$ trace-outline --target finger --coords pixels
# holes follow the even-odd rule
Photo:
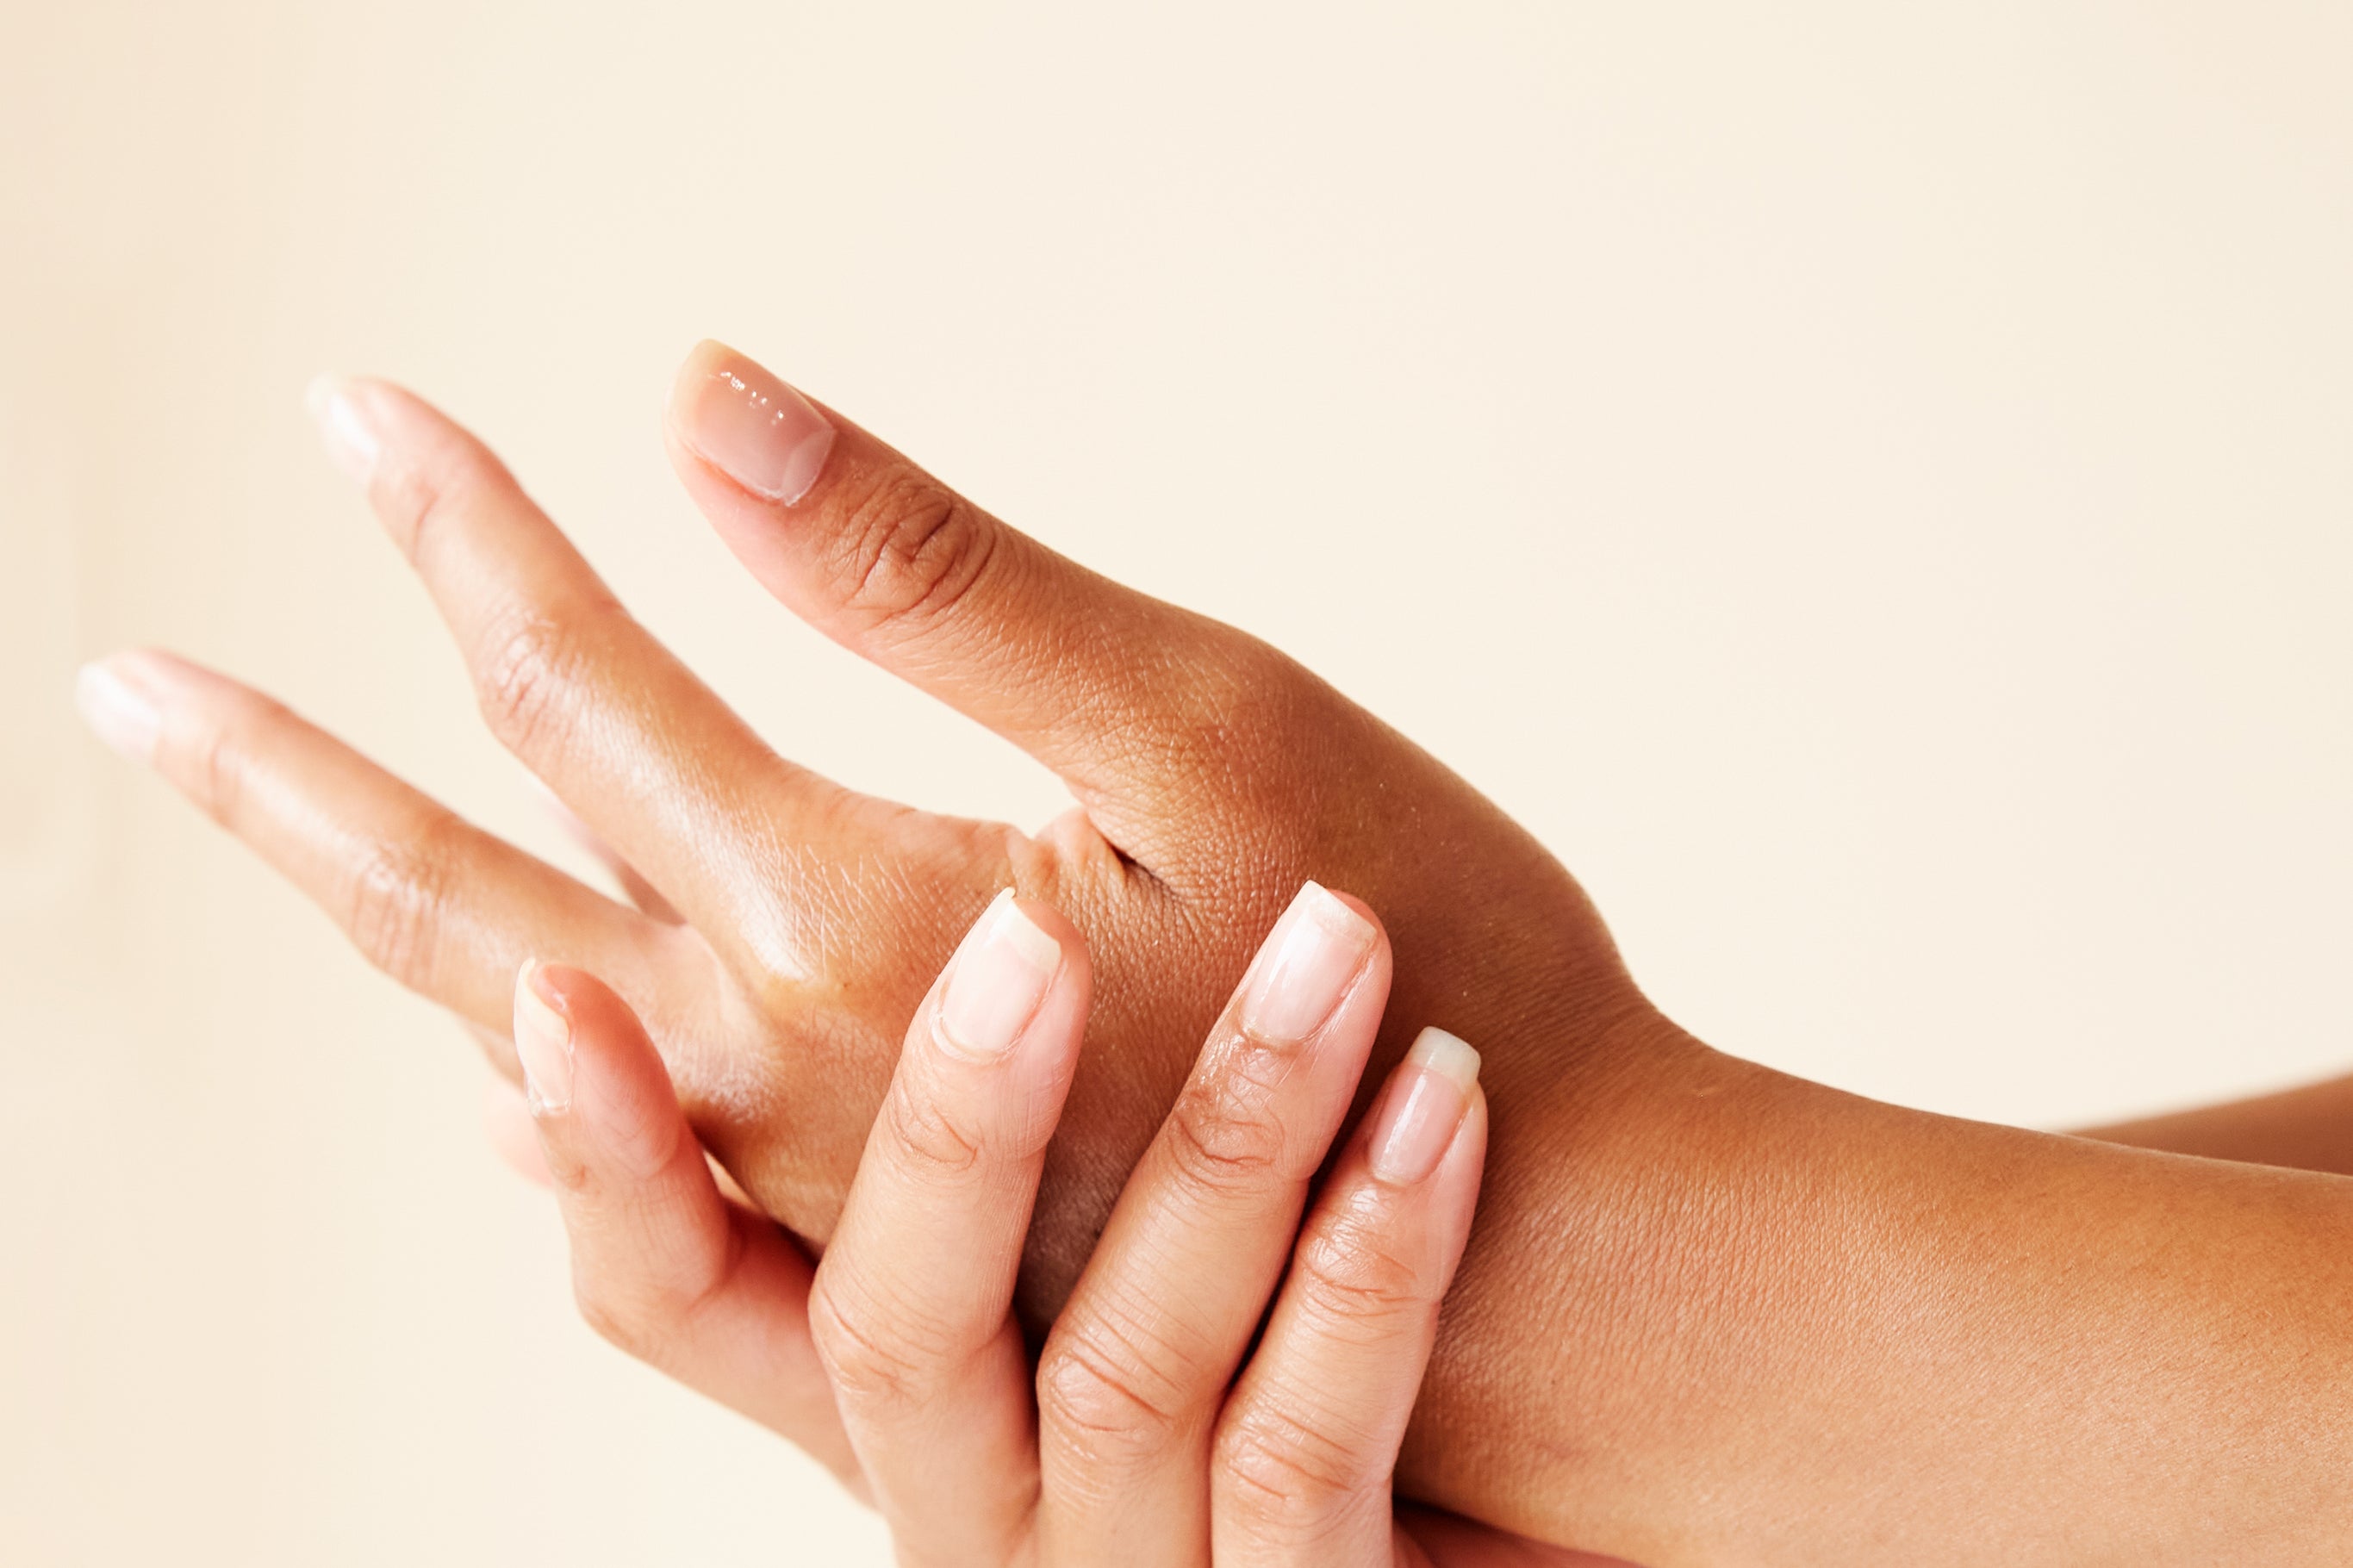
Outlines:
[[[596,860],[613,878],[630,902],[650,917],[670,924],[684,924],[683,918],[672,904],[535,774],[524,774],[543,810],[571,842]]]
[[[1245,1568],[1349,1567],[1393,1560],[1391,1475],[1437,1332],[1439,1310],[1469,1235],[1483,1162],[1486,1121],[1475,1050],[1442,1030],[1424,1029],[1332,1176],[1302,1235],[1261,1342],[1220,1416],[1211,1479],[1215,1561]]]
[[[1044,1154],[1075,1065],[1090,987],[1083,944],[1057,913],[1002,895],[974,927],[918,1013],[818,1279],[810,1324],[835,1385],[842,1417],[904,1564],[965,1564],[1008,1562],[1028,1523],[1038,1488],[1027,1350],[1009,1311],[1014,1282]]]
[[[482,1124],[486,1138],[496,1156],[516,1174],[535,1186],[552,1189],[554,1184],[523,1093],[505,1078],[486,1078],[481,1106]],[[474,1030],[478,1037],[489,1042],[487,1031]]]
[[[413,564],[459,647],[491,730],[716,945],[769,974],[796,975],[809,967],[808,954],[792,945],[791,905],[823,871],[804,851],[812,845],[863,850],[879,841],[859,828],[872,803],[782,761],[629,614],[496,458],[471,436],[414,395],[382,382],[321,382],[312,404],[330,447],[364,484],[382,523]]]
[[[1014,741],[1064,777],[1112,841],[1150,864],[1176,829],[1145,805],[1176,781],[1229,776],[1253,753],[1236,743],[1261,721],[1269,735],[1295,730],[1273,707],[1324,689],[1254,638],[1092,574],[987,515],[868,433],[814,405],[760,365],[709,341],[690,353],[672,388],[667,425],[672,461],[690,492],[739,558],[791,610],[840,642]],[[1277,665],[1299,679],[1268,679]]]
[[[140,649],[116,655],[84,670],[78,695],[94,730],[133,760],[146,763],[325,910],[370,961],[403,984],[496,1034],[495,1061],[515,1071],[505,1044],[513,967],[535,951],[596,966],[655,1005],[677,1011],[685,939],[472,826],[276,703],[237,683],[167,655]]]
[[[1310,1183],[1343,1121],[1377,1029],[1389,980],[1389,951],[1376,923],[1335,895],[1309,882],[1269,936],[1161,1130],[1128,1183],[1093,1256],[1043,1349],[1037,1374],[1044,1494],[1039,1527],[1058,1561],[1191,1563],[1208,1560],[1208,1529],[1202,1513],[1215,1415],[1287,1260]]]
[[[723,1199],[657,1053],[626,1003],[598,981],[576,969],[532,963],[518,975],[513,993],[513,1037],[524,1068],[530,1110],[570,1241],[575,1297],[584,1317],[600,1334],[636,1358],[776,1431],[848,1479],[858,1473],[807,1328],[811,1266],[776,1226]]]

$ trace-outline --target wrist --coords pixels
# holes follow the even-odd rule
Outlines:
[[[2353,1528],[2328,1479],[2353,1454],[2336,1389],[2353,1359],[2339,1305],[2353,1283],[2353,1184],[2321,1176],[2195,1162],[1889,1108],[1667,1038],[1650,1066],[1507,1118],[1499,1100],[1488,1199],[1399,1479],[1415,1495],[1522,1532],[1665,1567],[1711,1562],[2217,1560],[2260,1538],[2277,1562],[2327,1561],[2326,1543]]]

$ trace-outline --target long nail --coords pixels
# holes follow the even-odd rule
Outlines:
[[[364,487],[371,479],[381,453],[381,442],[375,427],[342,382],[322,374],[313,379],[305,392],[305,405],[317,426],[322,443],[332,460],[355,482]]]
[[[161,704],[142,678],[142,666],[137,654],[122,654],[82,667],[76,679],[76,704],[86,724],[100,741],[123,757],[144,765],[152,761],[162,727]]]
[[[515,1047],[524,1073],[526,1100],[534,1117],[567,1110],[572,1097],[574,1067],[571,1025],[552,992],[547,989],[543,965],[535,959],[527,961],[519,972],[514,998],[513,1036]]]
[[[943,1047],[975,1061],[1002,1057],[1020,1037],[1043,998],[1061,959],[1057,941],[1029,920],[1008,891],[1000,894],[965,938],[954,962],[954,969],[935,1016],[934,1034]]]
[[[1305,883],[1268,938],[1251,974],[1240,1011],[1243,1032],[1262,1043],[1294,1045],[1311,1037],[1335,1010],[1375,942],[1375,928],[1342,900],[1313,880]]]
[[[1441,1160],[1463,1120],[1482,1062],[1478,1052],[1457,1037],[1434,1027],[1424,1029],[1414,1043],[1384,1100],[1369,1140],[1371,1170],[1377,1179],[1391,1185],[1406,1185],[1427,1178]]]
[[[715,342],[705,342],[693,352],[681,370],[670,394],[670,419],[679,440],[747,491],[789,507],[816,483],[835,442],[836,429],[798,393],[755,363]]]

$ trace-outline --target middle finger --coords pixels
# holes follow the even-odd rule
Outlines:
[[[769,976],[802,977],[813,963],[795,943],[790,908],[817,891],[807,847],[880,854],[882,844],[863,827],[877,803],[784,761],[634,618],[497,458],[468,433],[411,394],[378,381],[321,382],[312,404],[331,451],[365,489],[381,521],[417,571],[459,647],[492,732],[723,952]]]

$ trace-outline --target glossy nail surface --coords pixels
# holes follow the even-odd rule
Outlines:
[[[708,341],[691,353],[672,387],[669,417],[679,441],[749,492],[788,506],[805,495],[819,476],[835,442],[835,428],[798,393],[754,362]]]
[[[1377,1179],[1395,1186],[1424,1180],[1439,1164],[1461,1124],[1480,1068],[1479,1052],[1455,1036],[1436,1028],[1425,1028],[1415,1041],[1384,1100],[1369,1142],[1371,1168]]]
[[[1015,1044],[1035,1013],[1060,962],[1060,947],[1054,938],[1031,921],[1008,891],[999,895],[963,942],[935,1016],[934,1034],[943,1047],[968,1059],[984,1060],[1000,1057]]]
[[[545,988],[544,970],[536,959],[526,963],[519,973],[514,999],[513,1036],[516,1051],[524,1071],[526,1099],[534,1116],[564,1111],[570,1106],[573,1084],[573,1050],[570,1023]]]
[[[1240,1013],[1243,1032],[1261,1043],[1293,1046],[1314,1033],[1336,1007],[1374,944],[1376,933],[1370,922],[1319,884],[1308,881],[1278,922],[1251,974]]]

